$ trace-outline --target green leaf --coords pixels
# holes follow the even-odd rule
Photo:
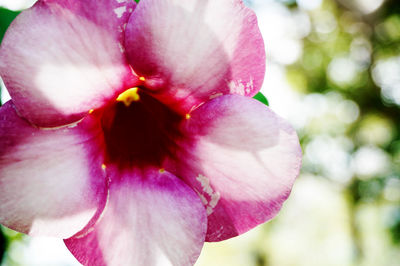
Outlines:
[[[269,106],[269,103],[266,97],[260,92],[258,92],[253,98],[263,103],[268,106]]]
[[[139,3],[140,0],[135,0],[136,3]]]
[[[0,7],[0,44],[7,29],[11,23],[20,12],[13,11],[6,9]],[[0,107],[2,104],[0,99],[0,101]],[[0,88],[0,95],[1,93],[1,86]]]
[[[0,43],[7,29],[11,23],[20,12],[13,11],[6,9],[0,7]]]

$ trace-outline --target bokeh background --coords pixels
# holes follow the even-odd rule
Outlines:
[[[196,266],[286,266],[400,266],[400,0],[246,0],[246,4],[256,11],[267,48],[267,70],[262,92],[268,99],[273,110],[290,121],[297,131],[301,141],[304,155],[302,172],[280,214],[273,220],[243,235],[221,243],[207,244]],[[2,227],[0,232],[0,264],[10,266],[46,265],[65,266],[79,265],[64,247],[62,241],[49,238],[31,238]],[[35,0],[0,0],[0,40],[9,24],[19,11],[30,6]],[[6,100],[8,96],[2,84],[2,101]]]

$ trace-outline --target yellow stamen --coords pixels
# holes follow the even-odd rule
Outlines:
[[[139,77],[140,82],[141,81],[145,81],[146,80],[145,77],[141,76],[142,77]]]
[[[163,169],[162,167],[160,170],[159,168],[159,173],[164,173],[165,171],[164,167]]]
[[[190,114],[186,114],[186,117],[185,115],[186,119],[190,119],[191,117],[191,115]]]
[[[90,109],[89,112],[89,114],[92,114],[94,111],[94,109]]]
[[[101,166],[104,171],[106,169],[106,165],[104,164],[101,165]]]
[[[137,93],[139,88],[138,87],[134,87],[125,91],[118,96],[116,100],[124,103],[126,107],[130,106],[130,104],[134,101],[139,101],[140,99],[140,97],[138,93]]]

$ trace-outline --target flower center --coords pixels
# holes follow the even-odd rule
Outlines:
[[[140,97],[138,93],[138,87],[134,87],[134,88],[129,89],[119,95],[116,101],[122,102],[124,103],[126,107],[129,107],[132,102],[141,100],[140,99]]]
[[[180,137],[179,124],[184,118],[171,110],[163,104],[149,95],[142,89],[136,87],[126,91],[119,95],[115,102],[105,109],[101,119],[102,126],[105,138],[106,148],[106,163],[112,163],[117,164],[121,167],[137,166],[146,165],[161,166],[164,159],[168,156],[173,156],[176,145],[176,139]]]

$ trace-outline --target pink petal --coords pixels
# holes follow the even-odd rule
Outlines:
[[[183,126],[184,133],[191,138],[181,142],[182,148],[178,155],[178,161],[175,165],[177,175],[183,177],[185,182],[197,191],[202,199],[208,213],[208,226],[207,241],[220,241],[243,233],[275,216],[290,193],[293,183],[298,175],[301,164],[301,150],[296,133],[288,123],[276,115],[266,106],[253,99],[235,95],[219,97],[201,106],[194,111]]]
[[[106,199],[105,176],[101,168],[102,158],[99,142],[97,125],[89,117],[73,127],[48,130],[44,130],[33,127],[17,115],[14,104],[10,101],[0,108],[0,223],[12,229],[32,235],[45,235],[61,237],[69,237],[79,231],[86,225]]]
[[[109,266],[118,265],[141,265],[145,266],[160,265],[171,265],[182,266],[193,265],[199,255],[204,242],[206,231],[206,212],[197,194],[175,176],[167,172],[163,172],[156,169],[139,169],[120,172],[116,169],[106,168],[112,179],[109,201],[99,223],[85,235],[81,235],[65,240],[67,247],[83,265]]]
[[[129,16],[136,5],[134,1],[114,0],[97,1],[93,0],[80,1],[64,0],[40,0],[30,9],[21,13],[12,24],[6,34],[0,50],[0,73],[20,114],[36,125],[43,126],[57,126],[73,122],[78,120],[91,109],[98,108],[111,98],[115,97],[128,86],[136,82],[129,66],[126,61],[122,44],[124,36],[123,31]]]
[[[146,78],[145,86],[154,92],[155,97],[182,113],[188,112],[194,107],[207,100],[223,94],[235,93],[244,95],[253,96],[260,88],[263,80],[265,69],[265,53],[263,41],[257,25],[257,20],[254,12],[244,6],[241,0],[216,0],[212,1],[196,0],[179,1],[175,0],[147,0],[141,1],[129,20],[126,32],[126,44],[129,61],[136,72]]]

